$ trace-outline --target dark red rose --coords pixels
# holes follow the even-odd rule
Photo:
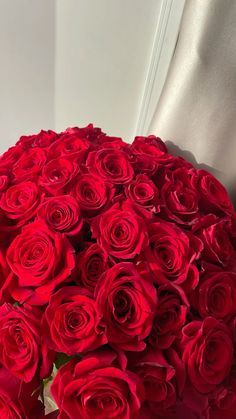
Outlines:
[[[209,419],[235,419],[236,405],[236,377],[231,377],[228,381],[227,385],[223,386],[216,390],[215,394],[210,400]]]
[[[50,146],[52,142],[53,142],[57,139],[58,135],[58,134],[51,130],[46,131],[42,130],[37,134],[36,134],[25,136],[21,136],[17,143],[15,143],[21,145],[24,150],[31,148],[40,147],[44,148]]]
[[[41,316],[41,312],[37,309],[28,306],[22,307],[9,304],[5,304],[0,307],[0,362],[14,374],[18,378],[26,382],[30,382],[35,375],[39,367],[41,368],[42,379],[50,374],[52,366],[52,359],[46,351],[41,349],[40,322]],[[44,354],[46,358],[42,358]]]
[[[76,200],[72,196],[68,195],[61,195],[63,196],[58,196],[46,198],[44,200],[38,209],[37,213],[37,217],[42,220],[53,230],[58,232],[63,233],[68,236],[74,236],[78,234],[81,230],[83,226],[83,220],[81,214],[80,208]]]
[[[54,232],[48,228],[46,224],[41,221],[36,221],[24,227],[21,234],[16,237],[11,244],[7,252],[7,260],[10,267],[16,276],[11,285],[10,292],[14,299],[21,302],[27,301],[31,304],[41,305],[47,303],[50,295],[56,287],[68,278],[75,264],[74,254],[74,250],[67,239],[62,234]]]
[[[89,153],[86,163],[86,165],[90,173],[101,176],[105,180],[114,184],[124,184],[130,181],[133,177],[133,169],[126,154],[123,151],[111,148],[107,148],[103,149],[99,149],[98,151],[93,151]]]
[[[236,255],[235,250],[232,243],[231,234],[231,221],[227,218],[220,219],[211,214],[199,220],[199,222],[195,225],[193,230],[203,243],[202,260],[220,265],[224,267],[228,264],[231,258],[236,259]]]
[[[195,173],[194,169],[186,169],[185,167],[179,168],[173,171],[167,171],[163,181],[163,185],[161,191],[161,196],[163,203],[163,210],[168,219],[177,223],[177,224],[184,225],[188,226],[195,222],[199,217],[198,198],[198,192],[193,183],[193,174]]]
[[[33,217],[40,202],[41,197],[38,188],[36,184],[30,181],[26,182],[19,183],[8,188],[5,193],[2,194],[0,202],[0,206],[5,216],[13,222],[17,227],[23,224],[28,220],[29,220]]]
[[[93,350],[107,343],[107,339],[105,334],[104,329],[101,325],[101,316],[96,303],[89,293],[77,286],[64,287],[51,296],[49,303],[44,314],[42,323],[43,337],[48,347],[58,352],[62,352],[68,355],[75,355],[82,352]]]
[[[120,259],[132,259],[148,246],[148,236],[145,222],[137,212],[135,212],[134,207],[129,202],[125,202],[121,205],[118,203],[114,205],[100,216],[99,219],[95,219],[92,225],[92,231],[93,237],[97,239],[98,244],[106,251],[109,256]]]
[[[51,388],[52,394],[60,410],[62,417],[66,419],[73,418],[100,418],[102,419],[115,418],[119,419],[138,418],[140,409],[144,394],[143,387],[141,382],[137,375],[120,367],[117,361],[117,356],[114,352],[104,349],[85,356],[83,360],[78,362],[74,360],[68,363],[59,370]]]
[[[236,272],[216,271],[218,272],[210,272],[205,275],[202,279],[198,286],[195,290],[193,294],[193,298],[194,304],[202,318],[209,316],[213,316],[213,317],[226,320],[234,314],[236,314]]]
[[[39,181],[40,185],[46,190],[53,195],[57,195],[65,193],[65,189],[73,178],[76,176],[79,171],[79,167],[77,163],[72,159],[64,157],[60,157],[50,161],[43,167],[41,179],[40,177]]]
[[[2,304],[5,302],[10,301],[10,298],[8,289],[9,283],[11,280],[13,274],[12,273],[6,260],[6,256],[4,251],[0,249],[0,304]]]
[[[95,291],[95,295],[99,310],[103,315],[103,320],[106,327],[108,342],[113,345],[118,349],[139,351],[143,350],[146,346],[143,340],[148,336],[151,330],[157,302],[157,297],[155,289],[151,282],[141,277],[132,263],[118,263],[111,268],[102,276],[97,285]]]
[[[167,279],[174,282],[177,284],[183,283],[187,278],[194,262],[199,257],[202,246],[201,241],[191,234],[186,233],[174,224],[160,220],[149,225],[149,233],[150,247],[146,248],[145,252],[145,256],[151,270],[155,274],[157,283],[166,282]],[[198,276],[198,270],[194,271],[194,275]]]
[[[149,337],[149,343],[156,348],[166,349],[172,345],[176,338],[181,338],[182,334],[182,329],[186,321],[186,317],[188,312],[189,304],[182,288],[173,286],[171,283],[160,286],[157,291],[158,301],[152,330]]]
[[[183,356],[182,358],[187,367],[188,376],[194,387],[201,393],[208,393],[216,389],[216,386],[222,383],[229,373],[233,360],[233,344],[231,334],[229,329],[225,323],[212,317],[207,317],[202,321],[193,321],[186,325],[183,330],[183,337],[182,341],[183,349]]]
[[[33,148],[24,152],[20,157],[15,163],[13,169],[13,174],[16,181],[20,182],[24,180],[37,179],[37,178],[41,172],[46,160],[46,153],[43,149],[39,148]]]
[[[198,191],[200,195],[200,208],[204,213],[208,213],[212,212],[217,215],[228,214],[233,214],[233,206],[228,194],[225,188],[213,175],[208,172],[204,170],[196,170],[195,181],[195,187]]]
[[[78,253],[76,260],[76,264],[75,269],[73,273],[73,277],[76,282],[92,292],[93,293],[97,283],[102,274],[107,270],[108,266],[108,256],[106,252],[96,243],[91,243],[83,251]]]
[[[105,206],[110,203],[115,192],[111,185],[105,183],[101,177],[96,176],[92,176],[89,174],[84,174],[79,177],[76,181],[76,183],[72,191],[72,193],[75,197],[83,213],[88,217],[94,216],[104,210]]]
[[[159,193],[157,188],[154,183],[150,180],[148,176],[144,175],[138,175],[130,184],[126,185],[125,192],[127,198],[142,206],[155,212],[159,211],[158,201],[158,197]]]
[[[171,408],[176,404],[178,396],[180,396],[183,390],[185,382],[185,372],[183,363],[177,354],[173,349],[168,350],[164,356],[163,352],[158,349],[152,350],[149,349],[140,354],[137,359],[136,353],[131,356],[131,361],[128,367],[139,376],[143,383],[145,388],[146,395],[145,399],[153,418],[160,417],[171,417]]]
[[[44,407],[42,403],[39,399],[39,383],[36,378],[29,383],[25,383],[20,380],[11,374],[9,370],[1,366],[0,369],[0,415],[1,419],[42,419],[43,415]]]

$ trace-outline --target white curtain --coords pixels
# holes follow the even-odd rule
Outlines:
[[[169,142],[171,148],[188,159],[194,160],[203,165],[224,183],[230,192],[232,197],[236,197],[236,0],[187,0],[184,11],[178,40],[165,85],[152,122],[149,131],[158,135]]]

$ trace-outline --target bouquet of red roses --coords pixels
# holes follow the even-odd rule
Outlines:
[[[119,138],[107,136],[99,129],[89,125],[84,128],[73,128],[59,134],[52,131],[41,131],[38,135],[24,136],[0,157],[0,419],[37,419],[41,418],[82,419],[150,419],[157,418],[180,419],[236,419],[236,369],[235,354],[236,330],[236,218],[232,204],[224,187],[208,172],[195,168],[185,159],[171,155],[162,141],[154,136],[135,138],[131,145]]]

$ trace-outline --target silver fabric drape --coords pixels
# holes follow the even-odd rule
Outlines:
[[[170,67],[166,82],[151,125],[149,132],[154,133],[167,141],[172,149],[192,161],[196,161],[209,170],[225,184],[235,202],[236,190],[236,0],[186,0],[177,46]]]

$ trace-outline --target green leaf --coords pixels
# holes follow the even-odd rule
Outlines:
[[[72,358],[67,355],[63,353],[58,353],[57,356],[55,363],[56,368],[58,369],[62,366],[64,365],[72,359]]]

